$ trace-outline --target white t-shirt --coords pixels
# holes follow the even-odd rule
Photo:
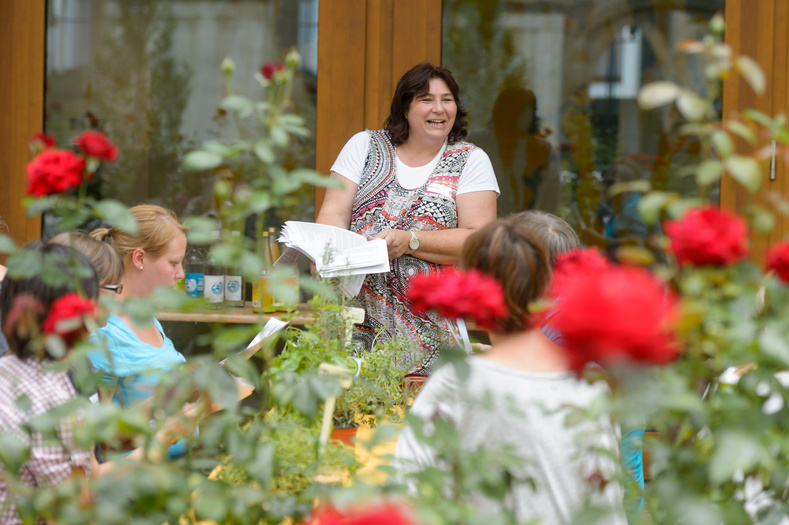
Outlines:
[[[465,164],[462,175],[459,179],[457,194],[481,191],[494,191],[500,195],[499,188],[491,162],[487,154],[482,149],[476,148],[470,155]],[[356,134],[346,143],[330,170],[339,174],[358,185],[360,183],[370,142],[370,135],[365,131]],[[444,146],[428,164],[420,167],[410,167],[402,163],[399,158],[395,155],[397,178],[400,185],[407,189],[414,189],[420,187],[428,179],[442,155],[446,146],[446,141]]]

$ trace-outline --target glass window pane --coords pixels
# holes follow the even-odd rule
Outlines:
[[[603,189],[612,182],[645,179],[655,188],[687,192],[695,191],[693,177],[679,176],[676,167],[688,164],[698,153],[698,144],[677,133],[682,119],[672,107],[641,113],[635,100],[642,85],[657,80],[672,80],[703,94],[706,90],[701,59],[676,52],[679,41],[704,36],[710,17],[724,10],[724,0],[681,2],[614,0],[443,0],[442,64],[453,72],[461,88],[461,98],[470,115],[470,141],[483,148],[491,158],[502,192],[498,202],[500,216],[528,209],[541,209],[560,215],[580,231],[585,228],[597,232],[581,238],[587,243],[610,248],[604,237],[645,236],[650,232],[634,211],[639,195],[633,194],[615,200],[603,196]]]
[[[236,62],[235,91],[259,101],[265,95],[253,76],[266,61],[281,60],[289,49],[297,47],[303,58],[293,91],[294,111],[303,116],[314,135],[293,144],[281,160],[287,167],[314,167],[318,0],[48,0],[47,69],[45,130],[64,144],[85,129],[101,129],[120,147],[117,162],[104,164],[88,191],[98,197],[117,199],[131,206],[143,201],[154,202],[173,209],[179,216],[210,214],[214,206],[210,187],[216,173],[182,173],[181,156],[206,140],[220,140],[238,137],[235,125],[217,109],[226,92],[219,65],[227,55]],[[314,197],[312,188],[305,188],[297,204],[269,216],[269,222],[277,227],[284,218],[311,219]],[[249,176],[240,167],[233,177]]]

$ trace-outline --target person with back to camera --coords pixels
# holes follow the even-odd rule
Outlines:
[[[77,231],[73,232],[62,232],[50,239],[49,244],[58,244],[71,247],[86,256],[96,271],[99,280],[100,292],[114,294],[120,294],[123,288],[120,283],[123,277],[124,269],[123,261],[115,250],[110,244],[98,240],[83,232]]]
[[[14,322],[3,324],[2,329],[10,344],[10,353],[0,359],[0,433],[17,436],[28,448],[29,455],[15,476],[17,481],[36,487],[47,487],[64,482],[72,476],[98,477],[115,467],[112,462],[99,465],[90,448],[81,448],[73,441],[73,429],[80,423],[81,413],[62,419],[57,423],[57,441],[45,438],[42,430],[30,428],[31,420],[74,399],[77,393],[64,368],[51,365],[70,358],[70,347],[64,356],[50,354],[46,347],[36,348],[30,331],[18,329]],[[56,242],[45,244],[33,241],[21,249],[39,254],[43,263],[70,277],[67,285],[52,286],[38,275],[18,278],[8,277],[0,295],[0,311],[5,319],[23,319],[30,315],[34,316],[36,326],[42,327],[56,301],[73,291],[76,275],[74,261],[81,268],[80,289],[83,297],[95,302],[99,294],[99,281],[90,261],[81,253]],[[22,524],[17,512],[13,484],[7,483],[4,463],[0,460],[0,524]],[[173,442],[172,432],[181,429],[181,420],[174,420],[157,434],[156,439],[164,447]],[[27,307],[34,300],[38,309],[25,309],[23,316],[19,310],[24,306],[16,300],[26,295]],[[126,459],[139,460],[144,458],[143,450],[133,450]],[[22,396],[27,398],[27,404],[17,402]],[[11,314],[16,307],[17,315]]]
[[[418,343],[426,355],[415,371],[425,376],[440,346],[458,343],[453,325],[447,320],[412,310],[405,296],[409,277],[421,273],[440,271],[441,265],[458,263],[463,242],[470,234],[495,219],[498,187],[489,158],[482,150],[463,140],[467,135],[466,113],[459,100],[459,89],[449,70],[422,63],[410,69],[398,82],[384,129],[363,131],[353,136],[344,147],[331,169],[331,177],[342,183],[342,188],[329,188],[315,222],[349,229],[368,238],[386,239],[390,261],[390,272],[367,276],[356,303],[367,311],[365,321],[354,330],[354,341],[358,349],[370,351],[377,336],[387,340],[399,334]]]
[[[632,429],[629,425],[623,425],[621,443],[621,460],[623,471],[631,473],[636,490],[629,483],[624,486],[624,502],[628,523],[632,525],[636,523],[641,513],[644,502],[644,478],[642,448],[642,442],[645,430],[645,422],[642,418],[641,424],[635,424]],[[577,234],[569,224],[558,216],[539,210],[530,210],[512,215],[512,219],[525,225],[538,235],[549,253],[551,267],[559,255],[582,248]],[[553,342],[561,346],[564,344],[564,337],[560,332],[551,326],[550,319],[557,312],[557,306],[545,315],[541,329],[544,335]]]
[[[110,313],[106,325],[91,335],[91,340],[105,351],[94,351],[89,356],[93,367],[101,373],[106,384],[111,387],[114,400],[122,404],[142,402],[152,396],[158,383],[158,378],[151,370],[167,371],[185,362],[184,356],[176,350],[171,340],[166,336],[160,323],[154,316],[148,325],[137,325],[127,316]],[[157,287],[173,287],[178,280],[184,277],[182,262],[186,249],[185,228],[171,211],[155,205],[143,204],[129,209],[138,223],[138,235],[133,235],[115,228],[100,228],[90,233],[93,238],[110,244],[122,259],[124,267],[120,297],[121,301],[134,297],[149,297]],[[186,453],[186,441],[180,441],[169,448],[169,457],[177,457]]]
[[[512,512],[518,524],[537,520],[544,525],[565,524],[587,503],[592,502],[610,509],[603,522],[607,525],[625,524],[621,486],[613,480],[598,487],[589,482],[600,474],[606,479],[612,479],[617,470],[616,462],[608,452],[618,451],[617,427],[606,417],[568,426],[566,419],[572,412],[568,407],[587,408],[608,386],[603,382],[590,383],[575,375],[562,348],[553,343],[533,324],[528,308],[530,303],[541,298],[552,277],[548,256],[539,238],[529,227],[511,219],[503,219],[485,227],[468,238],[463,248],[462,267],[475,269],[496,279],[502,287],[509,315],[490,336],[492,347],[485,353],[468,357],[468,377],[461,381],[452,365],[446,365],[432,374],[418,395],[411,409],[411,416],[419,419],[429,435],[436,417],[446,418],[457,430],[461,446],[467,450],[510,447],[524,462],[510,470],[513,477],[509,493],[499,502],[479,494],[473,495],[472,504],[484,513]],[[418,472],[429,467],[441,467],[439,451],[419,440],[408,423],[398,438],[395,454],[398,469]]]

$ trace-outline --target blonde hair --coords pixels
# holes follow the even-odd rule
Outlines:
[[[48,244],[58,244],[71,247],[86,256],[96,271],[100,286],[120,283],[123,275],[124,265],[120,256],[109,244],[102,242],[82,232],[61,232],[50,240]]]
[[[168,250],[170,241],[174,238],[177,232],[186,233],[186,228],[179,220],[174,212],[156,205],[148,204],[142,204],[133,207],[129,210],[136,220],[138,227],[138,232],[135,236],[117,228],[100,228],[92,231],[90,236],[102,242],[108,242],[118,252],[124,263],[128,264],[134,251],[138,249],[143,249],[148,257],[158,258]]]

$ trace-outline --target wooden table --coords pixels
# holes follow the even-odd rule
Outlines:
[[[253,324],[266,321],[272,317],[290,320],[292,325],[302,325],[315,321],[312,305],[305,303],[299,304],[297,309],[291,313],[285,312],[257,313],[252,310],[251,302],[246,302],[244,307],[223,307],[219,309],[207,309],[196,311],[160,311],[155,317],[160,321],[215,323]]]

